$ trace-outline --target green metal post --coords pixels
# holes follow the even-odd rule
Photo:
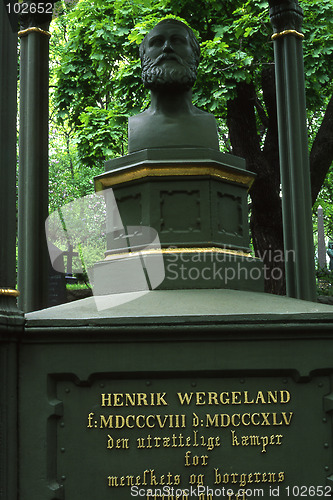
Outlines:
[[[12,32],[5,6],[2,2],[0,12],[1,18],[0,37],[1,41],[0,62],[1,71],[0,86],[0,175],[1,179],[0,186],[0,229],[1,233],[0,242],[0,288],[16,289],[16,256],[15,252],[16,244],[16,128],[17,68],[17,33]]]
[[[17,34],[12,30],[5,3],[1,1],[0,10],[0,111],[0,257],[0,409],[0,500],[17,499],[17,473],[17,342],[23,327],[23,318],[16,306],[16,189],[16,122],[17,100]]]
[[[303,12],[297,1],[270,0],[270,16],[274,31],[272,38],[274,42],[275,66],[277,101],[282,198],[284,233],[284,244],[286,260],[286,280],[288,296],[306,300],[315,301],[316,295],[313,237],[312,228],[311,201],[311,194],[307,132],[302,40],[304,35],[300,32],[303,19]]]
[[[19,303],[22,310],[26,312],[47,307],[48,287],[48,275],[49,263],[44,226],[48,213],[48,89],[49,35],[48,30],[51,19],[51,14],[21,15],[21,30],[19,34],[21,39],[20,74],[20,129],[19,152],[19,241],[18,284],[21,293]]]

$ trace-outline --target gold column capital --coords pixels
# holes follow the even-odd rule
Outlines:
[[[50,37],[51,35],[51,33],[40,28],[36,27],[31,27],[26,29],[25,29],[18,32],[18,36],[21,37],[26,36],[31,33],[34,32]]]
[[[274,33],[271,37],[272,40],[276,40],[277,39],[285,36],[292,35],[303,40],[304,38],[304,34],[292,29],[288,29],[277,33]]]
[[[21,293],[17,290],[12,289],[8,288],[0,288],[0,296],[7,296],[18,297],[20,294]]]

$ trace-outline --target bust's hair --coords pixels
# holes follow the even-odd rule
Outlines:
[[[195,58],[196,66],[198,66],[200,58],[200,46],[192,30],[184,23],[175,19],[169,18],[170,19],[165,19],[157,23],[153,29],[157,26],[164,24],[176,24],[184,28],[188,32],[190,44]],[[147,37],[150,31],[144,38],[140,45],[139,50],[140,58],[142,62],[146,49],[147,41]]]

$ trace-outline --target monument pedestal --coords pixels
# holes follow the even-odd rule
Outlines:
[[[106,172],[94,178],[96,191],[112,188],[124,226],[149,226],[156,230],[160,238],[161,250],[156,252],[163,254],[166,276],[159,289],[200,288],[229,288],[258,291],[263,291],[264,271],[261,260],[251,257],[249,246],[248,211],[248,190],[256,176],[245,169],[245,160],[212,149],[198,148],[166,148],[164,149],[148,149],[106,162]],[[96,266],[95,274],[97,279],[115,260],[124,259],[130,261],[132,252],[121,248],[111,235],[105,261]]]
[[[332,430],[333,312],[330,306],[259,293],[230,290],[155,290],[136,300],[98,313],[92,298],[27,314],[25,335],[20,346],[19,379],[19,420],[20,438],[19,487],[21,500],[78,500],[89,498],[126,500],[135,496],[151,500],[246,498],[275,496],[287,500],[307,491],[315,498],[330,494],[333,474]]]
[[[248,261],[247,192],[254,175],[245,171],[243,162],[217,152],[186,150],[165,150],[159,162],[156,151],[143,151],[112,161],[108,172],[96,178],[96,188],[101,191],[112,186],[124,226],[150,226],[158,232],[162,246],[158,249],[126,248],[116,234],[110,234],[105,260],[96,265],[95,272],[104,275],[108,267],[120,261],[127,267],[138,257],[163,258],[167,276],[159,288],[140,294],[140,285],[132,294],[118,293],[124,297],[123,304],[111,306],[101,289],[104,310],[97,310],[95,297],[27,314],[25,333],[19,348],[19,480],[20,500],[79,500],[86,498],[126,500],[137,497],[153,500],[214,500],[219,497],[230,500],[275,497],[285,500],[305,493],[315,497],[330,495],[333,479],[332,424],[333,402],[333,309],[329,306],[259,293],[262,276],[254,273],[263,266],[259,260]],[[230,273],[241,264],[249,274],[243,281],[237,277],[231,284],[216,272],[217,264]]]
[[[253,279],[231,283],[232,288],[248,286],[252,291],[224,289],[223,280],[206,274],[222,256],[227,256],[226,269],[234,256],[236,267],[248,253],[247,212],[247,189],[254,176],[241,168],[242,163],[215,152],[205,162],[187,150],[181,163],[170,149],[158,163],[154,151],[145,151],[114,161],[112,169],[95,180],[98,189],[113,188],[124,225],[151,226],[160,234],[161,249],[151,249],[153,259],[163,255],[165,267],[176,264],[169,272],[177,275],[177,280],[164,280],[162,289],[124,295],[123,303],[111,307],[107,299],[100,311],[94,297],[27,314],[24,334],[17,348],[19,455],[19,482],[20,500],[81,500],[87,498],[126,500],[137,497],[153,500],[212,500],[216,498],[241,499],[277,497],[282,500],[305,495],[316,497],[331,495],[333,479],[332,425],[333,403],[333,309],[329,306],[256,292],[253,270],[261,267],[260,262],[246,267]],[[106,267],[120,259],[127,266],[144,250],[123,248],[119,240],[110,237],[105,260],[96,266],[96,272],[104,273]],[[186,280],[182,272],[198,276],[198,280]],[[188,211],[182,219],[184,203]]]

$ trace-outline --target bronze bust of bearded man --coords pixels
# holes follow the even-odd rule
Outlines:
[[[172,19],[167,19],[158,23],[145,37],[140,46],[140,55],[142,67],[142,79],[145,87],[149,89],[151,94],[151,104],[144,112],[129,118],[129,153],[145,149],[154,148],[201,147],[219,150],[216,122],[214,116],[199,109],[192,104],[192,88],[195,83],[200,56],[200,47],[191,29],[182,22]]]

